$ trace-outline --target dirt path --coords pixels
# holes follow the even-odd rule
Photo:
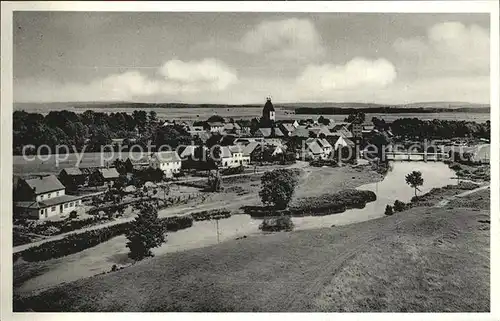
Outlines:
[[[490,187],[489,183],[488,185],[485,185],[472,190],[466,191],[461,193],[447,198],[442,200],[433,207],[441,208],[445,206],[451,201],[456,198],[459,198],[467,196],[486,189],[490,188]]]

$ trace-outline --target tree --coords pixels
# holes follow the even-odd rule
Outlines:
[[[326,118],[321,115],[318,119],[319,120],[317,120],[319,124],[322,124],[327,126],[330,125],[330,119]]]
[[[388,216],[393,215],[393,209],[391,205],[387,205],[385,209],[385,215],[387,215]]]
[[[423,185],[424,179],[423,181],[422,173],[419,171],[412,171],[412,172],[405,176],[406,182],[409,185],[415,190],[415,198],[417,195],[417,190],[419,190],[418,187]]]
[[[278,209],[285,209],[291,200],[296,186],[298,182],[297,176],[294,171],[287,169],[277,169],[277,170],[266,172],[261,179],[261,189],[259,192],[262,202],[266,205],[271,205]]]
[[[358,112],[350,114],[345,119],[346,122],[353,123],[353,122],[356,123],[360,124],[364,123],[365,119],[365,114],[362,112]]]
[[[222,180],[218,171],[214,174],[210,174],[210,175],[208,178],[209,187],[210,191],[215,192],[220,192],[222,189]]]
[[[158,119],[157,117],[157,113],[153,110],[149,112],[149,122],[152,123],[156,123]]]
[[[127,246],[130,250],[129,257],[137,261],[141,260],[145,258],[154,256],[150,249],[160,246],[166,239],[165,229],[158,216],[158,212],[156,207],[149,203],[144,203],[140,205],[140,212],[139,214],[132,223],[130,229],[125,233],[128,240]]]
[[[223,123],[225,122],[224,118],[218,115],[212,115],[214,116],[210,116],[207,120],[207,122],[218,122]]]

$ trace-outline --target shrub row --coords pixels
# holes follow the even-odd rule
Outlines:
[[[160,219],[166,231],[177,231],[183,229],[190,228],[193,224],[193,217],[189,215],[185,216],[176,216],[164,218]]]
[[[366,203],[376,200],[376,194],[372,191],[349,189],[333,194],[325,194],[315,197],[308,197],[298,200],[290,209],[291,216],[320,215],[325,215],[339,213],[351,208],[361,208],[365,207]]]
[[[309,162],[310,166],[319,167],[326,166],[333,167],[337,167],[338,165],[336,161],[332,159],[323,160],[319,159],[317,160],[313,160]]]
[[[129,223],[122,223],[109,227],[105,227],[100,229],[88,231],[81,233],[68,235],[62,239],[48,242],[28,249],[22,252],[23,259],[27,261],[42,261],[65,256],[79,252],[88,248],[93,247],[114,237],[125,233],[128,227]]]
[[[223,169],[220,171],[221,175],[231,175],[240,174],[244,172],[245,167],[243,166],[237,166],[239,167],[235,167],[227,168]]]
[[[263,231],[273,232],[282,231],[289,231],[293,230],[294,226],[293,222],[290,216],[276,216],[278,217],[273,217],[265,218],[261,224],[259,225],[259,229]]]
[[[27,261],[43,261],[70,255],[95,246],[112,238],[124,234],[129,229],[131,222],[126,222],[111,226],[84,232],[71,234],[61,239],[47,242],[37,246],[28,249],[15,255],[14,259],[21,255]],[[166,231],[175,231],[191,227],[194,219],[190,216],[174,216],[160,219]]]
[[[217,209],[215,210],[210,210],[198,212],[190,214],[195,221],[200,221],[216,219],[220,219],[227,218],[231,217],[231,213],[229,210],[221,209]]]

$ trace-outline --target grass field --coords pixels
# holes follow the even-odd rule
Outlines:
[[[315,230],[277,233],[227,242],[215,246],[159,256],[136,264],[123,270],[81,280],[52,289],[35,297],[16,302],[15,310],[24,310],[27,306],[36,311],[443,311],[467,312],[472,311],[489,311],[489,203],[489,189],[460,200],[460,208],[419,207],[387,217],[349,225]]]

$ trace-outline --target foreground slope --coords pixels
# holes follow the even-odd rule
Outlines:
[[[36,311],[465,311],[489,311],[489,190],[473,195],[474,209],[464,201],[443,208],[419,207],[388,217],[350,225],[316,230],[279,233],[227,242],[211,247],[170,254],[144,261],[123,270],[70,283],[16,303],[16,309],[30,308]]]

